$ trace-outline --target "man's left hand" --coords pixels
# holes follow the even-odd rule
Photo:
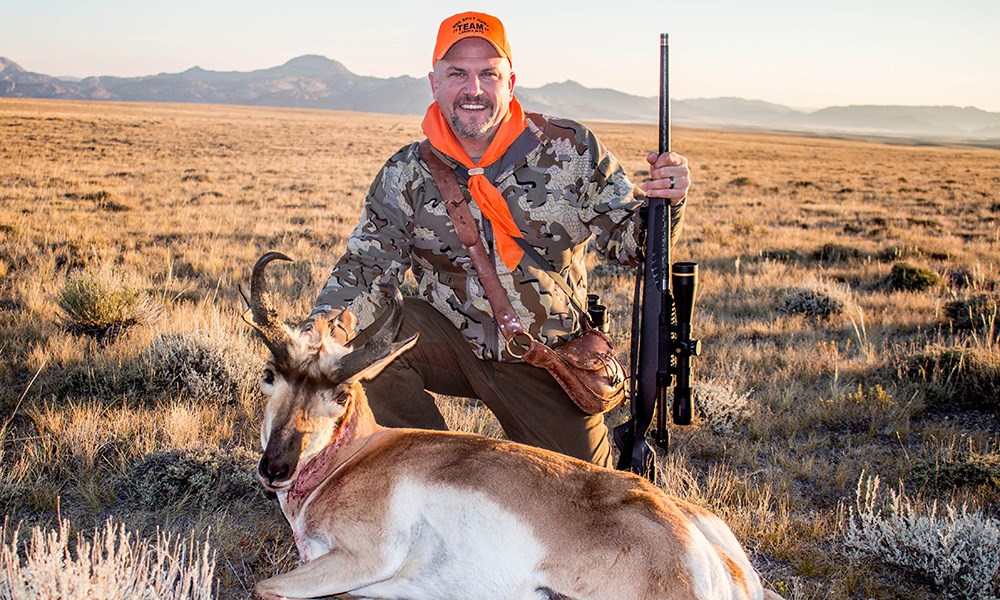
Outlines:
[[[660,154],[653,152],[647,156],[647,160],[650,164],[650,179],[641,183],[641,188],[648,197],[653,197],[669,199],[672,206],[677,206],[685,199],[690,185],[690,172],[688,168],[688,161],[685,156],[672,152]]]

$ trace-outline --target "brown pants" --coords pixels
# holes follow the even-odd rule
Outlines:
[[[511,440],[555,451],[603,466],[612,467],[607,429],[602,415],[588,415],[577,408],[546,370],[524,364],[481,360],[475,356],[468,343],[454,325],[424,300],[408,297],[404,301],[404,318],[400,339],[419,333],[420,337],[416,345],[391,364],[376,378],[364,385],[377,422],[388,427],[410,427],[445,430],[447,426],[430,392],[479,399],[492,411]]]

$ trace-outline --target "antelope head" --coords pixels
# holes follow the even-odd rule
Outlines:
[[[400,354],[416,343],[416,336],[399,343],[394,342],[402,322],[401,295],[396,288],[384,288],[388,297],[388,307],[375,322],[343,345],[333,337],[329,320],[321,318],[294,330],[278,320],[266,289],[265,268],[272,260],[292,260],[281,253],[269,252],[261,257],[253,267],[248,312],[253,318],[244,317],[255,329],[271,353],[259,384],[268,402],[260,436],[264,452],[258,467],[258,477],[267,489],[278,492],[289,490],[305,472],[314,474],[342,447],[377,428],[359,382],[372,378]],[[351,313],[345,311],[339,319],[353,319]]]

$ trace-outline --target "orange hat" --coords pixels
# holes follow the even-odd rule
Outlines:
[[[476,37],[484,39],[491,43],[502,58],[506,58],[512,65],[510,48],[504,26],[498,18],[487,14],[476,12],[465,12],[447,18],[440,25],[434,50],[432,66],[446,54],[453,45],[462,39]]]

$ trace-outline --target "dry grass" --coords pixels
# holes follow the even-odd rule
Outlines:
[[[109,519],[103,529],[96,530],[89,535],[77,534],[71,546],[70,523],[60,520],[58,531],[33,527],[25,544],[19,543],[17,528],[11,528],[9,534],[6,522],[0,528],[0,600],[49,600],[55,598],[99,598],[103,600],[132,600],[136,598],[155,598],[165,600],[208,600],[213,598],[215,558],[207,541],[200,545],[193,540],[185,541],[167,533],[157,532],[154,541],[140,539]],[[21,547],[27,548],[24,559],[18,555]]]
[[[274,500],[250,490],[242,477],[256,451],[261,405],[253,383],[261,352],[240,321],[237,289],[258,254],[274,248],[295,257],[295,263],[274,273],[275,300],[290,322],[305,314],[352,228],[371,178],[390,152],[420,135],[417,118],[314,111],[183,105],[113,104],[2,100],[0,109],[0,503],[8,515],[29,525],[58,526],[59,513],[81,531],[92,531],[110,516],[150,538],[158,528],[182,536],[210,529],[219,598],[243,598],[255,581],[295,564],[294,545]],[[673,144],[692,159],[695,182],[684,235],[673,257],[702,265],[694,334],[705,344],[696,366],[702,421],[674,432],[672,450],[661,458],[664,488],[717,511],[731,524],[770,584],[792,598],[938,598],[952,590],[906,565],[868,561],[848,569],[844,511],[861,506],[857,488],[863,473],[918,499],[906,507],[961,507],[993,524],[1000,511],[997,438],[1000,371],[996,303],[1000,282],[1000,155],[996,150],[900,146],[834,139],[678,129]],[[66,330],[59,294],[81,273],[112,272],[143,283],[143,297],[159,314],[101,342]],[[631,292],[628,272],[594,262],[592,281],[609,307],[614,336],[625,348]],[[595,123],[596,130],[639,180],[644,176],[644,155],[657,136],[651,127]],[[491,415],[459,399],[440,399],[452,427],[499,436]],[[893,267],[904,263],[935,284],[903,289],[893,283]]]

